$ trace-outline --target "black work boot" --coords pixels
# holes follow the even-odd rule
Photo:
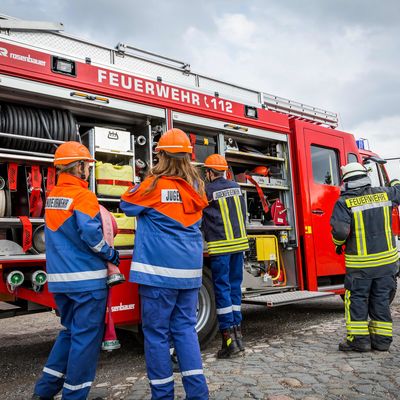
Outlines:
[[[235,338],[238,346],[241,352],[245,351],[245,348],[243,344],[243,338],[240,325],[237,325],[233,327],[234,335]]]
[[[240,351],[233,333],[231,329],[229,328],[222,331],[221,330],[222,342],[222,346],[220,350],[219,350],[217,354],[217,358],[222,359],[230,358],[230,357],[235,355],[239,353]]]
[[[341,342],[338,347],[340,351],[349,352],[349,351],[362,352],[367,352],[371,350],[370,346],[364,345],[355,345],[351,344],[347,341],[343,341],[345,342]]]
[[[55,399],[53,397],[49,398],[42,397],[36,394],[33,394],[31,398],[31,400],[51,400]]]

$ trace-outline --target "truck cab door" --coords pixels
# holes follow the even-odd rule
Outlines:
[[[335,247],[332,241],[330,221],[334,205],[340,195],[340,165],[346,163],[340,158],[344,158],[344,141],[341,137],[306,128],[304,134],[306,157],[306,165],[308,177],[308,187],[309,203],[305,206],[306,218],[311,225],[305,227],[305,236],[307,256],[309,265],[315,264],[317,281],[315,285],[319,286],[318,281],[319,277],[336,275],[345,273],[343,258],[338,256],[335,252]]]

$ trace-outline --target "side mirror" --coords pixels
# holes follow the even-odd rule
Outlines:
[[[365,158],[364,157],[363,164],[368,164],[368,161],[372,161],[382,165],[387,163],[387,161],[377,156],[369,156]]]

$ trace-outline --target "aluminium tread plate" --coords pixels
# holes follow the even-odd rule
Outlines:
[[[288,292],[279,293],[271,294],[267,294],[251,297],[243,297],[242,303],[251,304],[255,304],[266,305],[267,307],[271,307],[289,304],[307,300],[320,298],[327,297],[335,295],[335,293],[327,292],[303,291],[292,291]]]

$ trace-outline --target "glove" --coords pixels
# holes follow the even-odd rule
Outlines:
[[[343,249],[341,244],[340,246],[336,246],[336,254],[341,255],[343,253]]]
[[[111,247],[110,255],[108,259],[108,261],[118,267],[120,263],[119,254],[120,253],[116,250],[112,248]]]

